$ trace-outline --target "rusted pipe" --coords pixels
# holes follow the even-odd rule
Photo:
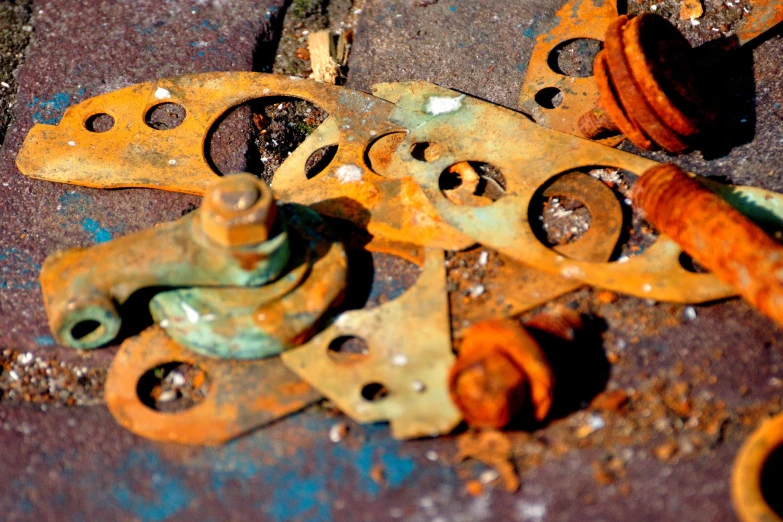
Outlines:
[[[783,247],[752,221],[715,193],[674,165],[664,164],[648,170],[639,180],[633,190],[633,200],[655,227],[678,242],[693,259],[708,269],[718,278],[734,287],[744,298],[779,325],[783,326]]]

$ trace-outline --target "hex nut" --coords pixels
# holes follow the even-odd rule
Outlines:
[[[205,193],[198,215],[200,226],[205,235],[214,242],[226,247],[246,246],[263,242],[270,238],[277,215],[277,209],[271,188],[263,181],[250,174],[242,173],[225,176],[210,186]]]

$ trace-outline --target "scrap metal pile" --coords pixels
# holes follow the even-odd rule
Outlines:
[[[58,125],[35,125],[16,158],[20,171],[33,178],[100,188],[146,187],[203,195],[202,207],[180,219],[88,248],[54,253],[44,263],[40,277],[51,329],[57,342],[81,350],[97,349],[123,337],[125,304],[136,291],[154,290],[149,306],[155,325],[123,341],[108,374],[105,398],[116,421],[140,436],[189,444],[219,444],[326,398],[358,423],[389,421],[393,436],[402,439],[449,434],[464,421],[474,428],[502,429],[514,420],[546,421],[558,380],[533,331],[574,343],[582,320],[568,311],[539,316],[523,325],[511,318],[585,285],[658,301],[701,303],[740,295],[783,327],[783,247],[764,230],[783,224],[783,195],[756,188],[723,185],[612,147],[625,137],[640,148],[678,153],[699,146],[714,117],[691,66],[693,50],[683,36],[663,18],[648,13],[629,19],[604,3],[575,1],[560,9],[559,24],[538,39],[519,104],[536,119],[423,81],[374,85],[373,95],[295,77],[243,72],[198,74],[139,84],[86,100],[68,109]],[[276,170],[271,186],[248,173],[218,177],[205,152],[207,136],[226,111],[251,100],[276,97],[304,99],[330,115]],[[505,266],[506,302],[496,309],[471,311],[475,324],[461,333],[460,350],[454,355],[444,255],[480,243],[513,261]],[[371,309],[345,310],[342,299],[352,286],[347,250],[359,236],[368,238],[363,248],[402,257],[422,267],[417,282],[396,299]],[[138,394],[146,372],[176,361],[202,368],[210,382],[205,400],[175,414],[151,409]],[[770,512],[759,491],[760,470],[766,458],[783,440],[779,417],[755,435],[739,456],[733,492],[737,511],[748,521]],[[584,172],[599,167],[626,171],[635,181],[632,204],[662,233],[654,243],[634,255],[620,256],[618,244],[631,216],[609,186]],[[591,226],[578,240],[553,247],[543,242],[536,228],[538,202],[552,196],[579,200],[591,213]],[[547,62],[555,46],[574,38],[603,38],[603,49],[595,58],[595,76],[580,78],[558,74]],[[759,3],[737,42],[745,43],[782,18],[773,4]],[[164,103],[184,109],[181,125],[163,130],[149,124],[146,116]],[[334,158],[317,173],[306,167],[313,153],[336,145]],[[358,338],[366,344],[365,352],[340,353],[343,341]],[[693,270],[688,256],[710,272]]]

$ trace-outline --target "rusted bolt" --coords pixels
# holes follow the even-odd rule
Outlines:
[[[608,133],[620,132],[636,145],[646,151],[659,147],[676,154],[686,151],[703,126],[705,110],[701,88],[691,62],[692,48],[682,34],[663,17],[648,13],[630,19],[622,15],[610,25],[605,36],[604,50],[595,57],[594,74],[599,90],[599,105],[579,119],[579,128],[586,137],[595,138]]]
[[[270,188],[266,183],[250,174],[243,173],[226,176],[209,187],[206,192],[199,213],[199,223],[204,234],[215,243],[227,247],[236,247],[257,244],[269,240],[277,215],[277,208]]]
[[[712,272],[716,277],[733,286],[746,300],[783,327],[783,246],[722,198],[708,189],[701,183],[674,165],[664,164],[653,168],[644,173],[633,189],[633,200],[655,227],[675,240],[696,261]]]
[[[503,427],[524,410],[530,410],[533,418],[541,422],[548,413],[551,406],[554,381],[552,370],[542,349],[528,332],[514,320],[493,320],[478,322],[467,331],[461,349],[449,375],[449,388],[452,400],[462,413],[467,424],[476,427],[498,429]]]

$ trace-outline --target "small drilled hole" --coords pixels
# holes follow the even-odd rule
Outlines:
[[[388,396],[389,392],[387,388],[381,383],[374,382],[365,385],[362,389],[361,394],[364,399],[371,402],[378,401]]]
[[[364,339],[354,336],[340,336],[331,341],[328,347],[328,354],[331,359],[337,362],[355,362],[364,359],[369,352],[368,346]]]
[[[506,194],[506,182],[505,178],[498,168],[488,163],[471,161],[466,162],[460,162],[449,167],[442,172],[439,178],[439,188],[448,199],[457,204],[472,206],[477,206],[490,203],[499,200]]]
[[[85,122],[85,127],[88,131],[98,133],[105,132],[113,128],[115,121],[113,117],[106,113],[99,113],[89,117]]]
[[[535,94],[535,101],[542,107],[546,109],[553,109],[561,105],[563,98],[563,93],[557,87],[548,87],[543,89],[542,89]]]
[[[708,269],[704,267],[696,261],[688,254],[686,252],[682,252],[679,257],[678,261],[682,268],[687,271],[693,273],[700,274],[705,273],[709,273]]]
[[[156,130],[171,130],[181,125],[187,115],[184,107],[178,104],[169,102],[165,102],[156,105],[150,108],[145,116],[145,123],[152,128]]]
[[[319,174],[328,166],[335,156],[338,148],[337,145],[327,145],[329,146],[322,147],[313,152],[306,161],[305,170],[306,178],[311,179]]]
[[[74,325],[71,330],[71,335],[74,339],[78,341],[83,339],[98,330],[102,326],[100,322],[91,319],[87,319],[79,322]]]
[[[413,144],[411,150],[411,154],[416,160],[429,162],[437,160],[441,156],[442,150],[439,144],[427,142],[418,142]]]
[[[201,402],[206,398],[208,391],[208,385],[206,373],[198,367],[184,362],[175,361],[161,365],[145,372],[139,380],[137,386],[137,394],[142,403],[154,410],[169,413],[182,411],[192,407]]]

